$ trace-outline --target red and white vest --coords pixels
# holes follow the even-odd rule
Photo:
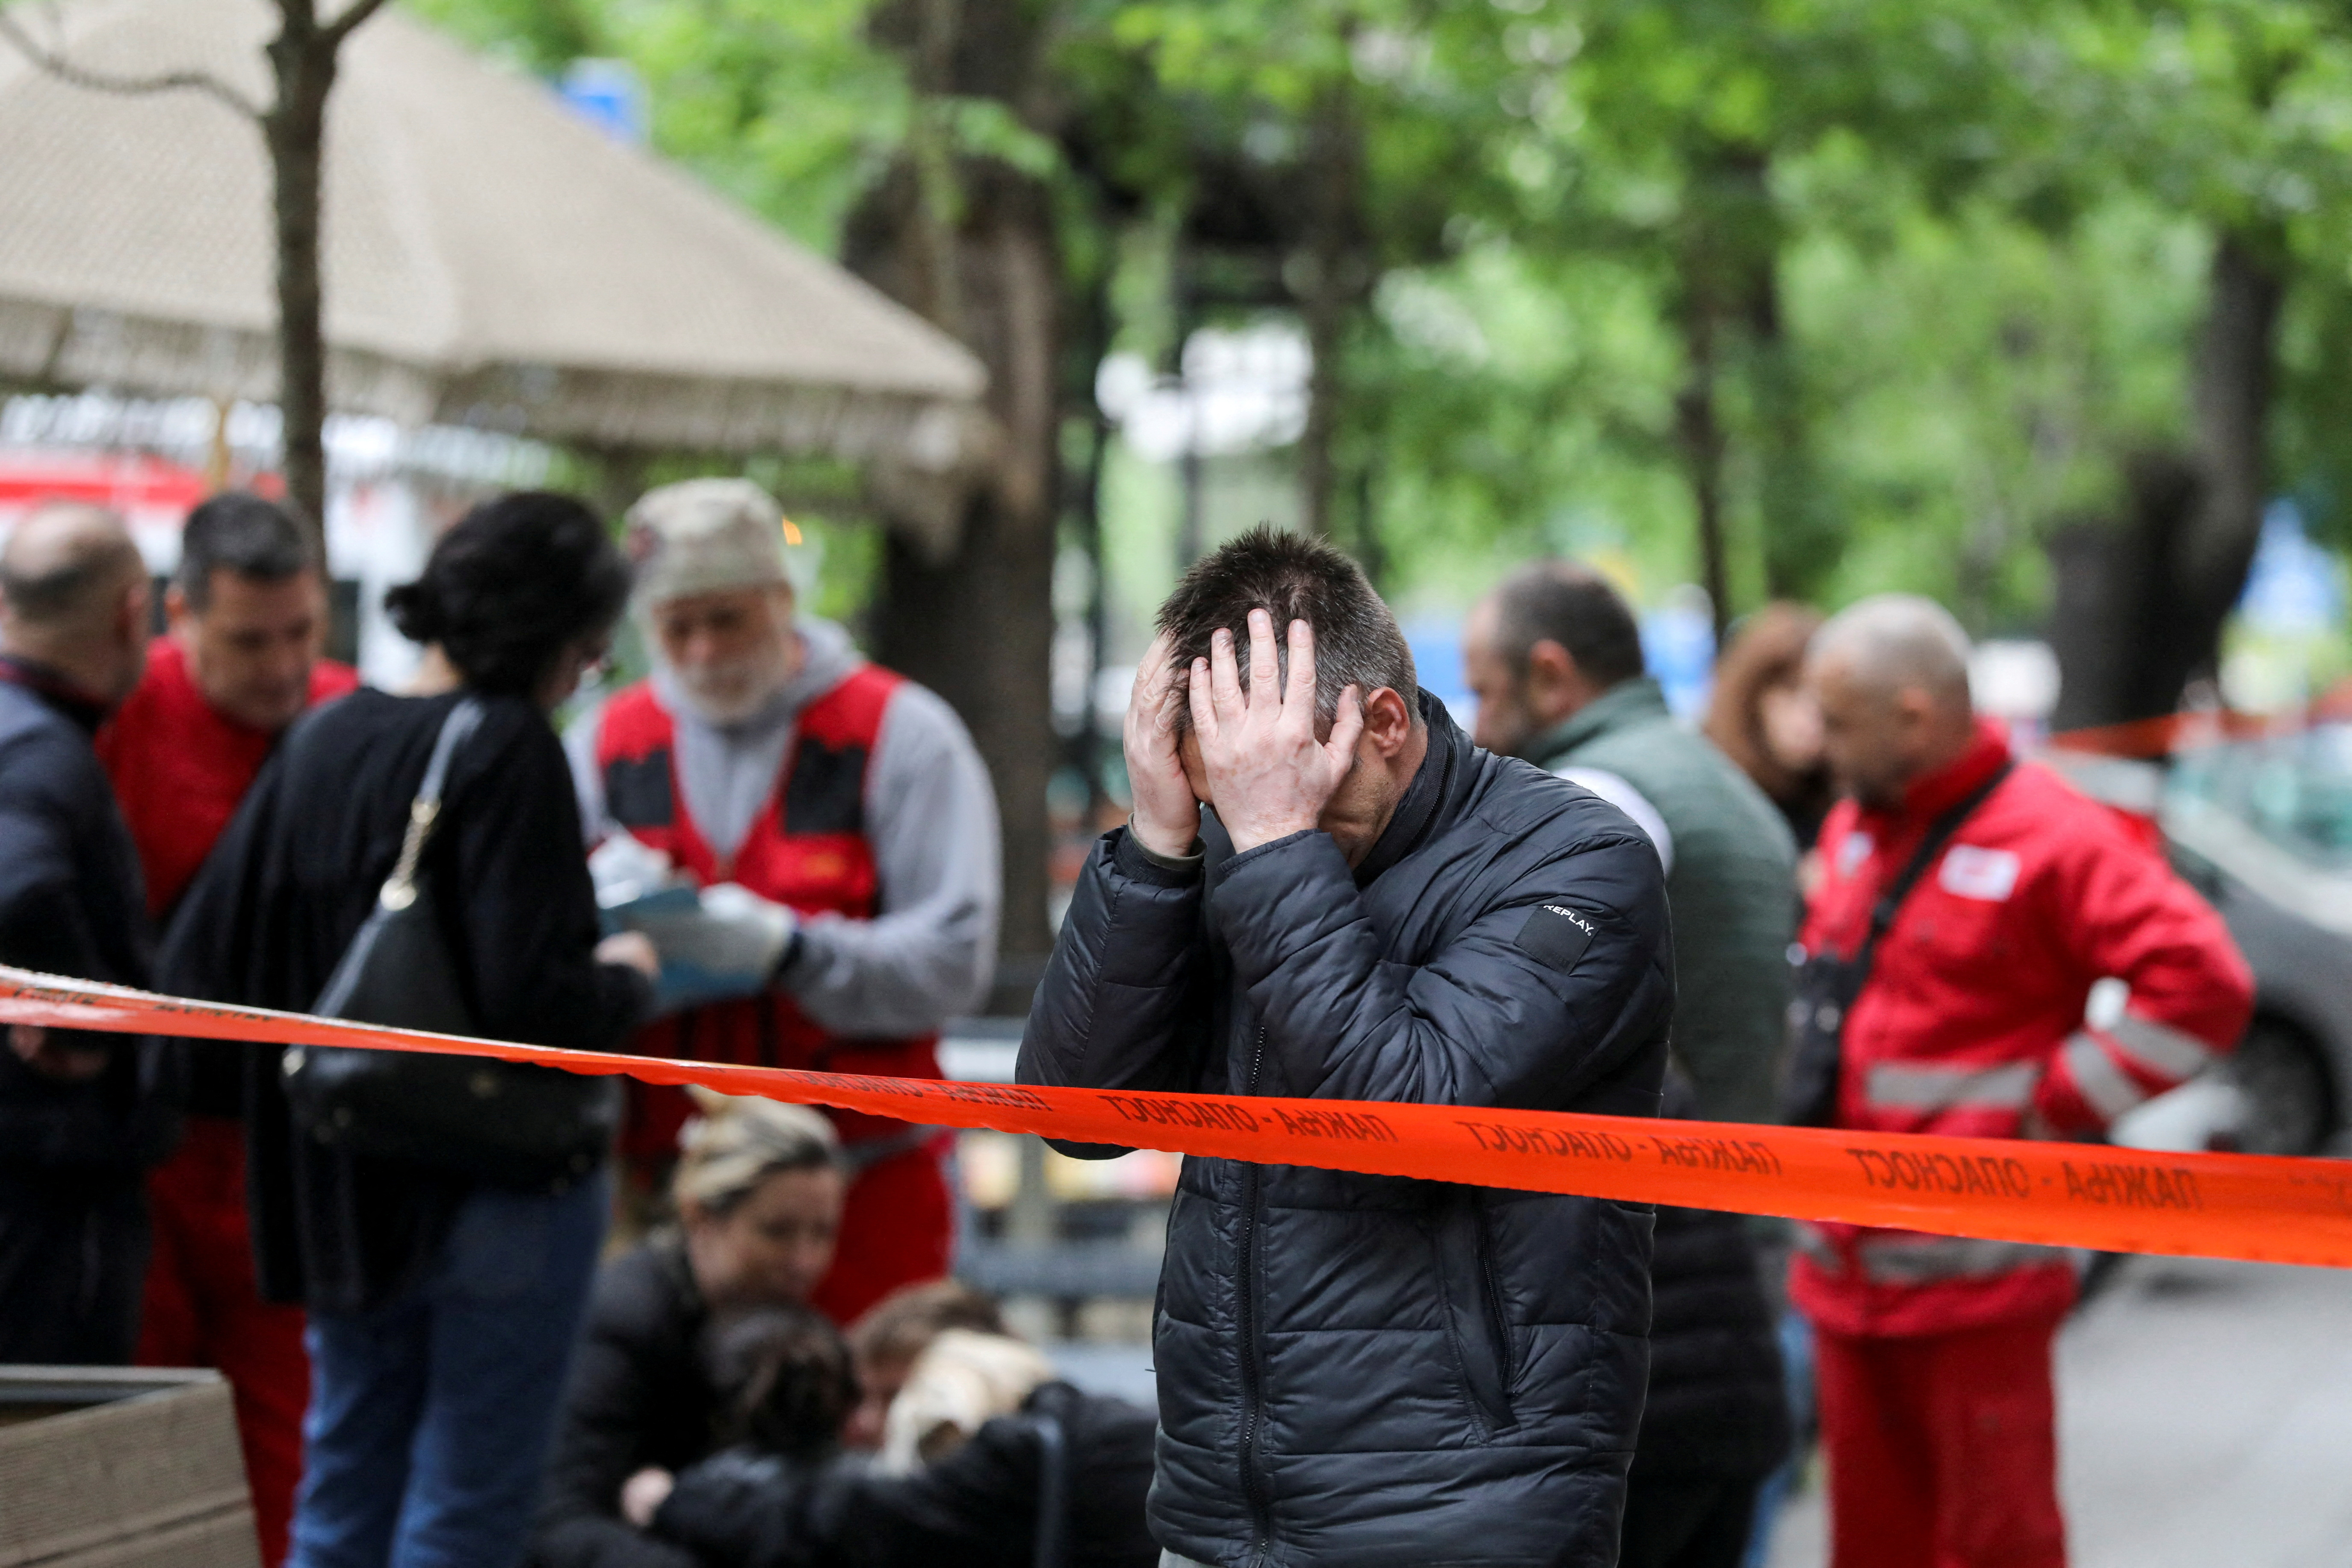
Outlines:
[[[602,716],[595,753],[609,816],[702,885],[730,880],[806,916],[827,913],[868,920],[877,913],[879,875],[864,819],[865,783],[885,712],[903,678],[871,664],[863,664],[803,710],[776,784],[731,861],[719,857],[688,811],[675,765],[675,723],[648,682],[639,682],[612,698]],[[737,1064],[929,1079],[940,1078],[935,1035],[908,1039],[845,1038],[833,1035],[806,1016],[787,993],[777,989],[761,996],[700,1006],[647,1026],[634,1047],[644,1055]],[[690,1104],[680,1090],[633,1084],[635,1094],[623,1152],[659,1157],[671,1154]],[[836,1110],[830,1112],[849,1148],[906,1135],[904,1123]]]

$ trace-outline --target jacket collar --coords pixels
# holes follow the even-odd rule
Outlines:
[[[1424,690],[1417,695],[1428,738],[1427,752],[1386,827],[1352,875],[1358,887],[1363,887],[1402,860],[1426,840],[1442,816],[1449,816],[1467,789],[1472,770],[1463,766],[1475,750],[1440,700]]]
[[[1964,799],[2012,759],[2004,730],[1992,720],[1979,717],[1970,746],[1950,764],[1913,781],[1906,789],[1903,804],[1896,811],[1872,810],[1864,815],[1885,824],[1906,826],[1930,821]]]
[[[1524,756],[1543,764],[1601,735],[1631,723],[1670,714],[1661,686],[1654,678],[1644,675],[1622,680],[1561,721],[1537,736],[1525,749]]]
[[[18,686],[31,692],[46,705],[75,723],[87,733],[95,734],[110,712],[110,705],[94,697],[49,667],[12,655],[0,655],[0,682]]]

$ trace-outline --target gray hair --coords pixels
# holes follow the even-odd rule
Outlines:
[[[1287,679],[1287,625],[1304,619],[1314,632],[1318,715],[1326,724],[1336,717],[1340,692],[1352,684],[1362,698],[1383,687],[1397,690],[1416,725],[1421,723],[1413,658],[1393,615],[1350,558],[1325,542],[1262,525],[1223,544],[1194,564],[1159,611],[1158,628],[1171,637],[1171,661],[1180,672],[1209,655],[1213,636],[1220,627],[1234,632],[1238,674],[1245,684],[1251,672],[1247,617],[1252,609],[1265,608],[1275,621],[1279,679]],[[1178,730],[1190,726],[1190,709],[1177,705]]]
[[[1842,659],[1862,681],[1887,695],[1909,689],[1924,689],[1944,702],[1968,705],[1970,639],[1955,617],[1935,601],[1915,595],[1885,594],[1862,599],[1827,620],[1814,635],[1808,658],[1814,662]]]

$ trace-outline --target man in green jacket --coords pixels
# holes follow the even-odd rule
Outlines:
[[[1647,676],[1636,623],[1624,600],[1598,574],[1571,563],[1547,560],[1517,570],[1474,609],[1465,628],[1464,665],[1478,703],[1475,740],[1490,751],[1519,756],[1578,783],[1618,806],[1651,837],[1665,871],[1679,986],[1672,1050],[1697,1089],[1701,1113],[1708,1120],[1760,1122],[1777,1120],[1778,1076],[1791,978],[1787,956],[1796,918],[1795,846],[1783,819],[1761,791],[1712,744],[1672,718],[1658,683]]]

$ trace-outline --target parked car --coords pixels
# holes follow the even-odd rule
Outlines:
[[[2344,1129],[2352,1109],[2352,722],[2318,724],[2298,733],[2197,748],[2178,755],[2164,784],[2159,818],[2173,864],[2223,915],[2254,972],[2258,988],[2255,1017],[2223,1076],[2241,1100],[2233,1143],[2248,1152],[2302,1154],[2324,1150]]]

